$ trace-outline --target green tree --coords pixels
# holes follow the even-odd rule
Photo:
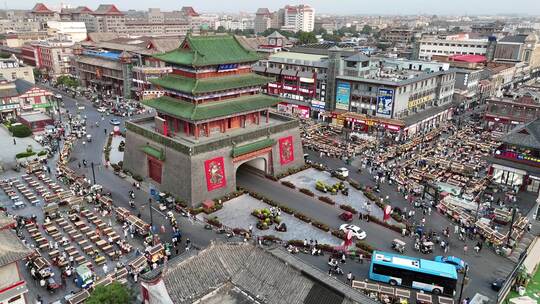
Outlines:
[[[297,33],[297,37],[299,44],[305,44],[316,43],[317,41],[317,39],[314,33],[312,32],[306,32],[300,31]]]
[[[42,70],[40,70],[37,68],[33,68],[33,72],[35,80],[36,79],[40,79],[43,75],[41,71]]]
[[[369,25],[364,25],[361,31],[362,34],[371,34],[371,33],[373,30],[371,26]]]
[[[16,125],[12,125],[9,130],[11,131],[14,137],[22,138],[30,136],[32,133],[31,129],[27,126],[23,124],[18,124]]]
[[[118,282],[114,282],[107,286],[100,286],[96,287],[89,297],[85,302],[87,304],[121,304],[130,303],[131,296],[127,288]]]
[[[325,41],[340,42],[341,42],[341,36],[337,34],[323,34],[322,37]]]
[[[64,75],[57,77],[57,83],[68,87],[75,88],[79,86],[79,81],[75,78],[71,76]]]

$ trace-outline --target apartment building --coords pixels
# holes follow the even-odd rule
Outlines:
[[[299,31],[310,32],[314,30],[315,16],[315,9],[307,5],[302,5],[292,6],[288,5],[283,8],[283,24],[282,28],[287,30],[291,30],[295,32]]]
[[[29,45],[34,48],[35,62],[35,67],[41,70],[43,76],[49,79],[55,79],[62,75],[69,75],[71,71],[71,64],[72,48],[75,42],[62,40],[48,39],[49,40],[35,41]]]
[[[7,81],[13,81],[17,79],[22,79],[27,81],[31,83],[35,83],[33,72],[33,67],[25,65],[19,62],[19,61],[13,54],[10,58],[0,59],[0,76]]]
[[[47,32],[50,37],[54,37],[60,40],[68,40],[74,42],[79,42],[87,39],[87,33],[86,26],[84,22],[63,21],[47,21]]]
[[[540,66],[540,40],[536,34],[525,34],[521,35],[511,35],[504,37],[497,42],[494,55],[494,60],[501,62],[515,63],[518,62],[524,62],[528,64],[532,67],[536,67]]]
[[[415,32],[411,29],[404,27],[390,27],[392,28],[387,28],[382,31],[380,39],[383,41],[385,41],[393,43],[398,43],[407,44],[412,42],[414,37]]]

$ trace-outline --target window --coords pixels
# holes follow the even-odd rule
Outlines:
[[[13,79],[17,79],[17,75],[16,72],[12,72],[11,74],[11,78]]]

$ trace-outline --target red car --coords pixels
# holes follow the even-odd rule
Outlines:
[[[344,221],[348,222],[352,221],[353,217],[353,214],[350,212],[348,211],[346,211],[342,213],[338,217]]]

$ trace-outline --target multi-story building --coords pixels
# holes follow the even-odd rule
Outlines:
[[[454,97],[455,103],[459,104],[461,108],[466,109],[473,107],[477,104],[482,102],[483,98],[490,97],[485,95],[480,92],[480,81],[482,77],[482,71],[479,69],[452,69],[456,74]]]
[[[157,62],[151,55],[172,50],[180,45],[180,38],[162,38],[138,37],[136,38],[114,38],[96,42],[86,41],[73,48],[73,59],[72,63],[75,75],[79,77],[82,85],[92,87],[105,95],[116,94],[129,98],[134,94],[141,99],[150,92],[145,92],[149,87],[148,79],[162,74],[168,70],[155,62]]]
[[[79,42],[87,39],[87,32],[86,27],[84,22],[60,21],[47,21],[47,32],[50,37],[53,37],[59,40],[77,42]]]
[[[35,67],[41,70],[43,76],[48,79],[55,79],[59,76],[64,75],[69,75],[71,72],[71,66],[72,46],[75,44],[71,41],[66,41],[50,39],[47,40],[39,41],[29,44],[34,49],[35,61]]]
[[[40,28],[43,29],[48,21],[57,20],[61,19],[58,13],[49,9],[45,4],[41,3],[36,3],[32,10],[31,10],[29,14],[33,20],[38,21],[40,24]]]
[[[405,136],[410,136],[418,132],[429,130],[441,122],[451,117],[453,112],[452,97],[454,92],[455,72],[448,70],[448,66],[442,63],[430,63],[419,61],[371,59],[369,73],[361,77],[341,76],[336,76],[335,101],[328,106],[334,109],[351,112],[360,114],[349,118],[350,128],[367,131],[371,125],[378,125],[392,131],[400,131]],[[387,120],[400,121],[402,123],[392,123]]]
[[[540,67],[540,41],[536,34],[525,34],[523,35],[517,35],[507,36],[497,41],[494,56],[494,60],[501,62],[510,62],[508,63],[524,62],[533,67]]]
[[[123,163],[124,168],[156,184],[160,191],[169,192],[194,207],[236,190],[236,172],[244,164],[271,175],[280,173],[304,163],[298,122],[289,118],[270,113],[270,108],[278,103],[278,99],[261,94],[261,86],[269,82],[269,78],[253,74],[250,67],[259,59],[257,54],[244,48],[233,36],[194,36],[188,35],[180,47],[173,51],[154,56],[172,67],[173,73],[150,81],[166,94],[156,99],[143,101],[145,105],[155,109],[156,116],[126,122],[126,151]]]
[[[12,81],[8,81],[0,76],[0,120],[15,118],[23,114],[49,112],[53,108],[53,104],[49,101],[53,94],[49,91],[38,87],[32,83],[22,79],[17,79]]]
[[[381,35],[380,39],[383,41],[387,41],[393,43],[408,44],[412,42],[415,34],[414,30],[409,28],[403,27],[390,27],[392,28],[387,28],[381,31]]]
[[[48,32],[44,31],[38,31],[34,32],[20,32],[16,33],[8,34],[1,40],[1,45],[11,48],[20,48],[26,44],[38,40],[43,40],[49,38]]]
[[[0,22],[0,33],[10,34],[22,32],[36,32],[40,31],[40,22],[30,19],[2,19]]]
[[[283,10],[283,23],[282,28],[296,32],[299,31],[310,32],[314,30],[315,14],[315,9],[307,5],[301,5],[293,6],[287,5]]]
[[[13,81],[17,79],[22,79],[32,83],[36,82],[35,81],[32,67],[20,63],[18,59],[13,55],[9,58],[0,59],[0,77],[1,77],[8,81]]]
[[[484,115],[484,120],[487,121],[488,127],[492,130],[505,133],[517,126],[525,124],[540,118],[540,102],[538,99],[540,96],[537,92],[537,97],[529,96],[523,96],[514,99],[505,97],[497,98],[491,98],[486,101],[487,106]]]
[[[97,32],[115,32],[122,33],[125,28],[125,16],[115,5],[111,4],[100,4],[96,10],[91,13],[93,17],[92,24],[93,22],[92,28]]]
[[[259,8],[256,13],[255,15],[254,24],[255,33],[261,33],[267,30],[268,29],[272,28],[273,15],[268,8]]]
[[[494,47],[496,42],[488,39],[470,39],[467,34],[456,35],[448,36],[443,39],[435,37],[423,37],[418,43],[418,58],[424,60],[431,60],[432,56],[437,55],[448,55],[446,56],[455,55],[481,55],[489,57],[488,55],[490,47]]]
[[[540,118],[523,125],[515,128],[502,138],[502,143],[495,151],[494,155],[490,159],[491,164],[490,173],[494,182],[500,184],[508,186],[518,190],[533,192],[538,194],[540,187]]]
[[[0,275],[2,279],[0,281],[0,303],[19,304],[31,303],[26,298],[26,294],[28,290],[27,284],[21,275],[19,269],[24,266],[24,259],[31,255],[33,251],[25,246],[12,230],[17,225],[14,219],[3,216],[0,220],[1,225],[0,230],[0,242],[3,244],[0,248]]]

